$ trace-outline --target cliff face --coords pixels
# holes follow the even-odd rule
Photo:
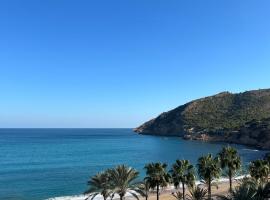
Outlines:
[[[222,141],[226,141],[257,146],[270,148],[270,147],[260,140],[269,140],[269,134],[270,126],[266,126],[266,129],[261,129],[261,123],[268,123],[270,116],[270,89],[265,89],[263,90],[257,90],[234,94],[228,92],[224,92],[216,95],[196,100],[193,101],[167,112],[163,113],[156,118],[145,123],[134,130],[139,133],[144,134],[158,135],[175,136],[182,136],[187,139],[193,139]],[[253,123],[257,124],[258,128],[253,129],[256,125],[248,126]]]
[[[257,120],[253,120],[247,123],[243,126],[241,127],[239,131],[234,134],[231,134],[231,135],[228,139],[230,142],[242,144],[254,146],[263,149],[270,149],[270,118],[265,118],[267,119]]]

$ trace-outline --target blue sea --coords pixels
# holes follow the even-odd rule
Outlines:
[[[209,153],[216,153],[226,144],[218,143],[206,143],[198,141],[188,141],[173,137],[162,137],[138,135],[130,129],[0,129],[0,199],[11,200],[43,200],[51,197],[76,195],[84,192],[87,188],[87,181],[89,177],[102,170],[121,164],[129,165],[140,171],[142,177],[144,173],[143,167],[146,163],[159,161],[171,164],[177,159],[188,159],[195,164],[199,156]],[[238,149],[245,164],[252,160],[263,157],[265,152],[252,149],[239,145],[233,145]]]

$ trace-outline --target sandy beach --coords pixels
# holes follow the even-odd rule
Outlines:
[[[217,195],[226,195],[228,193],[229,189],[229,183],[227,182],[219,182],[218,185],[218,190],[216,187],[212,187],[212,194],[213,198]],[[176,198],[171,195],[172,191],[176,191],[174,189],[172,190],[167,190],[162,192],[160,196],[160,199],[163,200],[176,200]],[[150,195],[149,200],[156,200],[156,196],[155,194],[151,194],[151,197]],[[233,183],[233,186],[237,185],[237,183],[235,180]],[[188,195],[188,190],[187,193]],[[180,189],[179,191],[181,191]]]
[[[218,181],[217,182],[218,188],[217,188],[213,186],[212,189],[212,195],[214,199],[216,195],[225,195],[228,193],[229,189],[229,183],[228,179],[224,178],[223,178]],[[174,192],[177,190],[172,186],[168,186],[168,187],[161,190],[160,196],[160,200],[176,200],[176,198],[172,196],[172,192]],[[46,200],[85,200],[87,196],[83,195],[76,195],[78,196],[72,196],[60,197],[50,198]],[[148,199],[149,200],[156,200],[156,193],[154,192],[152,193],[151,193]],[[233,187],[234,187],[239,183],[236,181],[244,177],[242,176],[238,177],[233,180]],[[95,197],[95,200],[103,200],[102,196],[99,196],[99,195]],[[131,197],[127,195],[125,199],[128,200],[134,199],[134,197]],[[146,198],[140,197],[141,200],[143,200]],[[196,184],[200,184],[202,183],[196,182]],[[116,200],[119,198],[115,197],[114,199]],[[179,188],[179,191],[181,191],[181,188]],[[188,195],[188,191],[187,189],[187,193]],[[202,187],[204,187],[203,184]]]

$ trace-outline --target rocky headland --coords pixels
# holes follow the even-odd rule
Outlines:
[[[270,89],[261,89],[234,94],[227,92],[223,92],[216,95],[195,100],[180,106],[170,111],[166,112],[134,129],[134,131],[140,134],[174,136],[179,136],[189,140],[218,141],[248,145],[262,149],[270,149]]]

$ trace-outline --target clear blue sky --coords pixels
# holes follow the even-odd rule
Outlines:
[[[39,0],[27,1],[1,0],[0,8],[0,127],[134,127],[164,111],[171,109],[190,100],[224,91],[238,92],[253,89],[270,88],[270,0],[196,0],[106,0],[72,0]]]

